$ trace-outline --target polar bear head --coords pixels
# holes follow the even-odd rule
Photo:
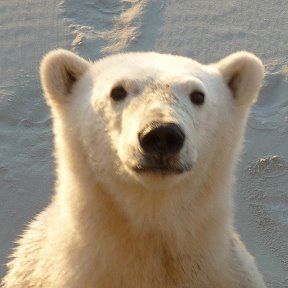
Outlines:
[[[52,107],[54,122],[54,131],[56,138],[56,152],[58,160],[66,155],[69,162],[81,162],[81,169],[88,170],[99,180],[106,183],[118,181],[152,189],[166,184],[170,187],[183,182],[186,186],[189,181],[198,182],[207,177],[220,177],[232,170],[234,161],[242,141],[243,132],[250,106],[256,99],[263,76],[263,65],[258,58],[248,52],[239,52],[231,55],[216,63],[204,65],[185,57],[150,52],[146,53],[129,53],[110,56],[93,63],[65,50],[55,50],[47,54],[41,64],[41,80],[48,104]]]

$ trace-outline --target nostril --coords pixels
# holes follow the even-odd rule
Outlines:
[[[159,136],[155,133],[149,132],[149,133],[145,135],[142,139],[142,144],[140,141],[142,148],[146,151],[147,151],[151,148],[155,146],[156,148],[156,146],[160,149],[161,149],[160,144],[161,146],[161,140]]]
[[[180,151],[183,145],[185,139],[185,135],[181,129],[177,124],[171,123],[164,123],[152,122],[146,126],[139,132],[138,136],[140,145],[144,152],[151,154],[156,155],[166,156],[176,154]]]
[[[177,150],[179,146],[181,148],[183,144],[184,138],[184,134],[183,137],[179,134],[168,134],[166,138],[166,143],[168,147],[173,150]]]

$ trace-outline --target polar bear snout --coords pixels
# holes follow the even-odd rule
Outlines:
[[[185,134],[180,126],[176,123],[152,121],[141,129],[138,134],[138,147],[137,152],[134,152],[134,157],[133,162],[130,156],[126,163],[129,168],[138,173],[141,172],[148,172],[166,174],[178,174],[192,169],[192,162],[185,158],[181,155],[183,151],[185,142]]]
[[[159,157],[166,157],[170,156],[175,155],[180,151],[183,146],[185,138],[185,135],[180,126],[174,123],[151,122],[144,127],[138,134],[138,138],[139,140],[140,146],[144,153],[154,156]]]

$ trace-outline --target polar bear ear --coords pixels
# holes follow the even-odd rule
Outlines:
[[[235,100],[239,105],[247,105],[251,104],[256,100],[264,75],[264,67],[260,59],[254,55],[250,53],[242,51],[233,54],[221,60],[216,64],[226,83],[230,89]]]
[[[71,93],[73,85],[80,79],[83,74],[90,66],[89,62],[85,60],[79,56],[71,52],[61,49],[50,51],[43,59],[40,66],[40,76],[43,89],[47,98],[51,100],[59,101],[68,99],[69,94]]]

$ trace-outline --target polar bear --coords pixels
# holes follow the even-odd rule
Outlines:
[[[55,140],[55,154],[57,181],[54,195],[50,204],[29,226],[20,239],[8,267],[8,272],[3,281],[4,288],[30,287],[53,288],[203,288],[262,288],[266,287],[253,259],[245,248],[234,229],[232,196],[235,162],[238,156],[250,107],[256,99],[264,75],[262,62],[255,56],[247,52],[237,52],[215,63],[204,65],[186,57],[149,52],[127,53],[109,56],[94,63],[89,62],[71,52],[59,49],[45,55],[41,65],[41,80],[47,103],[51,107]]]

